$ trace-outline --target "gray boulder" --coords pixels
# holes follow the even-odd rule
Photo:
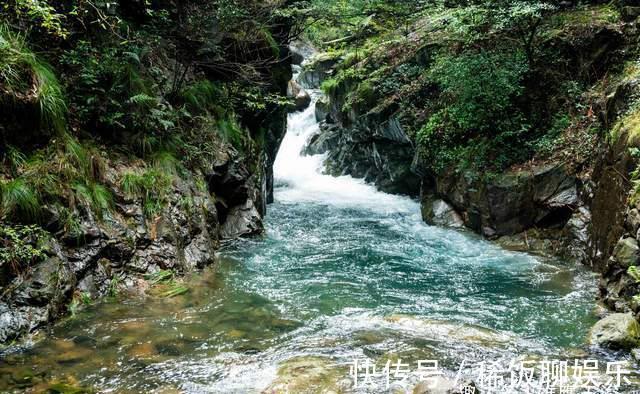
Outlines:
[[[293,111],[302,111],[310,105],[312,100],[310,96],[305,89],[302,88],[297,82],[292,80],[288,83],[287,94],[288,96],[294,99],[294,104]]]
[[[597,322],[592,328],[590,332],[590,344],[616,349],[631,349],[640,346],[640,325],[634,317],[632,313],[614,313]]]
[[[254,202],[250,198],[243,204],[235,207],[231,209],[225,222],[221,228],[221,235],[223,239],[230,239],[258,234],[262,232],[263,228],[261,216],[255,206]]]
[[[435,199],[422,205],[423,218],[426,223],[433,225],[460,228],[464,226],[464,221],[451,205],[440,199]]]
[[[627,238],[623,238],[618,241],[614,250],[614,257],[620,266],[627,268],[631,266],[636,265],[640,262],[640,248],[637,242],[634,238],[629,237]]]
[[[324,96],[317,100],[315,107],[315,117],[318,122],[322,122],[327,121],[331,110],[330,105],[329,99]]]

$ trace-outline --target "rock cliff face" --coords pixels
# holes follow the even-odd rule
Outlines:
[[[166,204],[160,213],[150,218],[144,214],[143,201],[129,198],[121,189],[118,181],[123,172],[135,169],[136,164],[123,158],[111,160],[106,170],[108,186],[114,194],[116,208],[100,220],[87,211],[78,231],[71,237],[49,237],[44,248],[45,258],[21,275],[14,275],[9,271],[3,272],[3,290],[0,302],[0,343],[17,338],[56,319],[67,312],[69,304],[80,296],[95,299],[123,291],[144,293],[149,284],[147,276],[165,269],[180,274],[214,263],[216,251],[221,242],[234,238],[259,234],[263,231],[261,206],[264,198],[263,175],[249,172],[246,163],[239,159],[228,146],[222,146],[207,173],[188,173],[176,178],[168,193]],[[52,222],[59,219],[52,209],[49,213]]]
[[[321,133],[313,137],[307,148],[307,153],[312,154],[328,153],[326,164],[327,173],[335,176],[350,175],[375,184],[382,190],[389,193],[417,196],[420,190],[420,177],[412,171],[411,165],[415,150],[412,140],[406,133],[398,119],[391,114],[384,112],[368,111],[362,114],[356,106],[347,111],[343,110],[349,91],[349,85],[343,85],[332,91],[316,104],[316,117],[320,123]],[[330,66],[335,65],[335,60],[322,58],[312,61],[298,78],[303,86],[316,89],[320,88],[320,84],[332,74]]]

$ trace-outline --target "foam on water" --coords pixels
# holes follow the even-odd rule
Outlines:
[[[321,131],[315,117],[315,105],[321,93],[317,91],[311,91],[312,104],[303,111],[289,114],[287,133],[284,138],[274,165],[274,174],[276,186],[275,195],[278,202],[285,204],[302,204],[306,203],[325,204],[338,209],[354,209],[371,211],[375,215],[373,219],[397,231],[415,234],[419,238],[426,242],[435,241],[442,244],[454,254],[477,257],[472,261],[479,263],[493,260],[496,256],[513,259],[512,268],[521,267],[531,268],[539,262],[535,258],[521,254],[514,258],[515,254],[503,250],[470,234],[463,234],[443,228],[428,226],[422,221],[419,203],[406,196],[393,195],[379,191],[375,186],[347,175],[335,177],[323,173],[326,155],[303,155],[304,149],[311,137]]]
[[[362,180],[358,180],[348,176],[333,177],[322,173],[324,155],[306,156],[302,154],[303,149],[310,137],[319,131],[319,126],[315,118],[315,103],[318,97],[319,92],[312,92],[313,102],[306,110],[288,115],[288,131],[281,145],[274,167],[275,181],[282,186],[277,191],[278,200],[285,203],[321,202],[341,207],[355,207],[361,209],[368,209],[388,213],[417,213],[419,208],[417,203],[406,197],[392,195],[377,191],[375,187],[367,184]]]

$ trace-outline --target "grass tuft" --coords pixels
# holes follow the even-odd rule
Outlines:
[[[64,98],[62,87],[50,65],[41,59],[28,48],[24,36],[13,32],[9,27],[0,23],[0,84],[5,86],[6,90],[15,96],[28,97],[33,96],[33,100],[38,104],[43,125],[50,128],[59,133],[63,133],[66,128],[66,116],[67,108]]]
[[[114,199],[110,190],[103,185],[93,182],[88,183],[76,182],[73,186],[76,197],[92,210],[99,218],[103,218],[104,213],[111,211],[114,205]]]
[[[125,193],[129,198],[140,198],[143,203],[143,210],[146,217],[151,218],[159,214],[167,202],[167,195],[172,184],[172,176],[158,168],[151,168],[144,171],[130,171],[123,174],[120,185]]]
[[[2,216],[4,218],[10,218],[16,220],[34,221],[39,218],[41,213],[40,204],[40,200],[37,191],[22,178],[17,178],[12,180],[6,181],[0,184]]]

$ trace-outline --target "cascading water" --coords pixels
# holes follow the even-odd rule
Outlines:
[[[568,359],[584,352],[584,338],[593,321],[594,277],[578,267],[507,251],[470,234],[424,225],[419,214],[419,205],[409,198],[385,194],[357,179],[322,175],[323,156],[305,156],[300,153],[309,137],[318,130],[312,107],[289,116],[289,128],[275,164],[276,202],[269,208],[266,237],[241,241],[224,250],[219,264],[193,280],[190,293],[168,300],[132,300],[97,305],[58,325],[49,337],[26,352],[7,357],[7,371],[0,365],[0,376],[14,376],[21,366],[34,365],[52,380],[73,380],[109,392],[173,391],[222,393],[285,392],[320,392],[322,388],[335,391],[386,392],[382,377],[372,385],[353,388],[347,364],[356,359],[368,359],[382,367],[389,360],[414,364],[418,360],[436,360],[451,373],[465,360],[506,360],[526,356]]]
[[[315,117],[315,103],[320,93],[312,90],[313,103],[305,111],[290,115],[288,123],[289,130],[282,143],[274,168],[275,179],[281,183],[278,192],[278,200],[285,203],[303,203],[307,202],[326,203],[334,206],[349,207],[402,213],[406,214],[418,212],[416,203],[408,198],[399,197],[379,192],[372,186],[349,176],[334,177],[321,174],[324,160],[324,155],[306,156],[302,154],[304,148],[310,137],[319,131],[319,125]]]

